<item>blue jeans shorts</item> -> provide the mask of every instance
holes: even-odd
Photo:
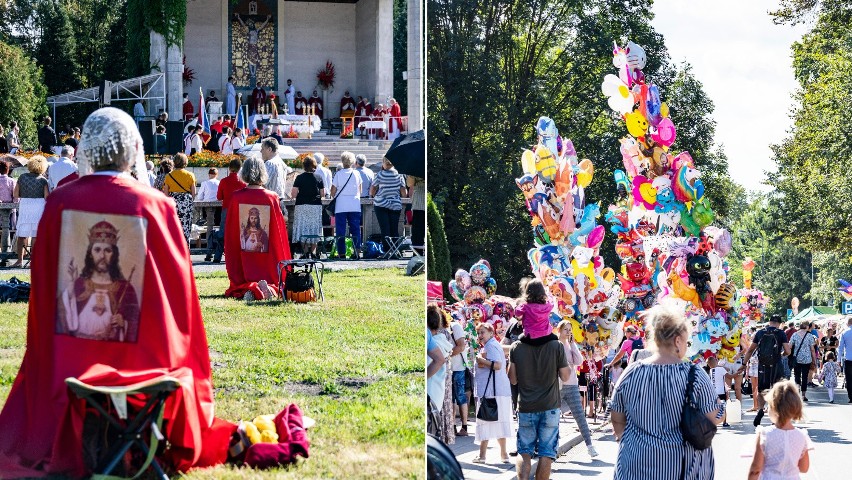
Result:
[[[540,412],[528,413],[518,413],[517,454],[531,456],[535,453],[540,457],[548,457],[555,460],[557,456],[557,447],[559,439],[559,430],[560,408]]]
[[[452,379],[453,385],[453,396],[454,402],[458,405],[464,405],[468,404],[468,399],[466,394],[465,373],[467,373],[463,370],[461,371],[454,371]]]

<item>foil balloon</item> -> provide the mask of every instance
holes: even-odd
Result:
[[[591,161],[587,159],[582,159],[584,160],[580,161],[578,166],[579,170],[576,175],[577,183],[579,186],[584,188],[588,187],[592,180],[594,172],[594,167]]]
[[[472,286],[472,282],[470,274],[466,270],[460,269],[455,272],[454,278],[456,283],[462,291],[466,291],[468,289]]]
[[[483,302],[488,296],[486,291],[484,288],[477,286],[473,286],[464,291],[464,302],[469,305],[478,304]]]
[[[617,76],[610,74],[605,76],[604,80],[601,86],[602,91],[608,98],[608,105],[615,111],[622,115],[632,112],[635,102],[634,96],[627,85]]]
[[[646,134],[649,126],[647,121],[643,115],[637,111],[625,114],[625,120],[628,131],[633,137],[641,137]]]
[[[672,121],[668,118],[662,118],[656,126],[656,131],[650,135],[652,140],[659,145],[667,147],[671,146],[674,142],[676,138],[676,130]]]
[[[521,161],[522,169],[525,174],[531,175],[536,173],[536,157],[535,153],[530,150],[526,149],[522,152]]]
[[[535,168],[542,180],[550,184],[555,178],[557,169],[556,160],[551,150],[545,147],[539,146],[536,150]]]
[[[476,263],[471,267],[470,272],[470,276],[472,281],[474,285],[480,286],[484,285],[487,280],[491,274],[490,268],[484,264],[480,263]]]
[[[450,280],[448,284],[448,288],[452,297],[457,301],[462,301],[464,296],[464,291],[458,284],[455,280]]]

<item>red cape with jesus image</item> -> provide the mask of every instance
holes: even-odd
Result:
[[[180,379],[181,387],[166,400],[164,432],[170,446],[165,456],[178,471],[224,461],[233,425],[214,418],[212,383],[207,340],[187,246],[171,199],[126,175],[96,174],[79,178],[69,186],[55,190],[48,198],[33,251],[32,279],[27,328],[27,347],[24,358],[0,417],[0,477],[11,478],[63,474],[76,477],[88,475],[82,454],[84,404],[66,388],[65,379],[69,377],[97,386],[124,386],[167,375]]]
[[[252,290],[256,298],[263,298],[255,283],[264,279],[271,287],[278,284],[277,266],[279,261],[291,259],[291,254],[287,228],[281,209],[278,197],[270,190],[246,187],[234,193],[229,204],[225,230],[225,251],[226,267],[230,284],[224,296],[242,298],[247,291]]]

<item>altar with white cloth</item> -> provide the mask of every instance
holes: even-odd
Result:
[[[293,131],[297,133],[309,132],[314,133],[320,131],[322,122],[319,116],[315,115],[279,115],[277,116],[278,125],[282,134],[288,133],[292,126]],[[271,114],[254,114],[249,117],[249,125],[252,129],[257,128],[262,130],[262,127],[258,125],[258,122],[267,121],[273,118]]]

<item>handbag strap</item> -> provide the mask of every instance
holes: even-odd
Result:
[[[799,353],[804,343],[806,336],[810,333],[806,332],[800,337],[800,342],[796,351],[793,355],[794,360],[797,359]]]
[[[692,404],[692,396],[694,388],[695,372],[697,368],[695,364],[691,364],[687,377],[687,383],[684,400],[684,405]]]
[[[488,386],[491,384],[491,381],[494,377],[493,360],[492,362],[488,378],[486,384],[485,388],[483,391],[483,397],[481,398],[486,398],[485,396],[487,393]],[[494,397],[496,397],[496,379],[492,388],[492,392],[494,393]]]
[[[184,189],[184,193],[192,193],[184,187],[181,183],[172,176],[172,172],[169,172],[168,175],[183,191]]]
[[[352,178],[354,174],[354,172],[350,172],[350,176],[344,184],[344,185],[337,193],[330,203],[335,201],[337,198],[342,192],[345,189],[349,182]]]

